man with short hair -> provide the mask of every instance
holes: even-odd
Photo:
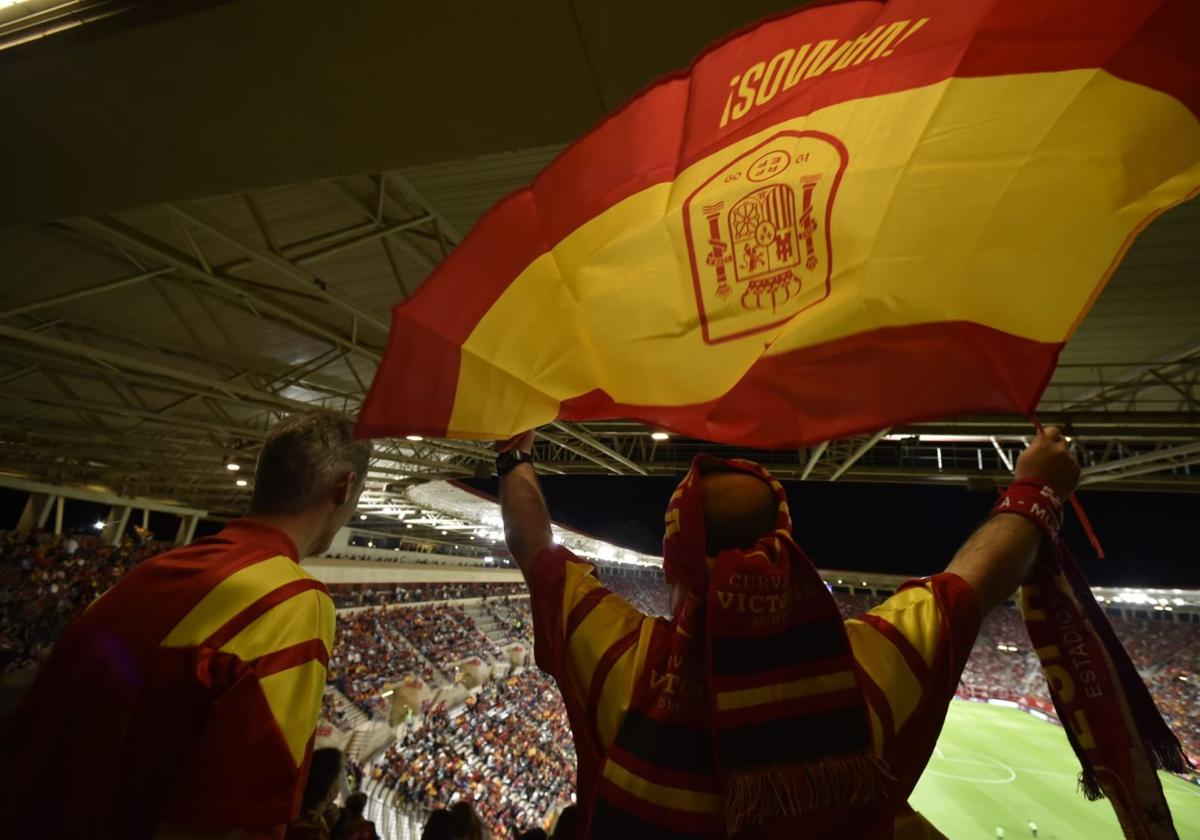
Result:
[[[906,802],[932,751],[983,615],[1011,595],[1031,569],[1044,537],[1037,525],[1003,506],[960,549],[944,573],[908,582],[882,606],[846,622],[816,570],[793,540],[784,488],[759,464],[700,455],[669,500],[664,541],[664,573],[672,589],[672,619],[647,617],[600,584],[592,567],[553,542],[550,521],[532,464],[532,433],[511,442],[497,459],[506,540],[531,590],[537,664],[555,678],[563,695],[576,742],[581,838],[621,838],[940,837]],[[1046,428],[1022,455],[1015,470],[1018,481],[1065,500],[1076,488],[1080,472],[1059,430]]]
[[[62,838],[279,837],[299,811],[334,632],[334,608],[326,587],[299,566],[302,558],[324,552],[355,510],[368,467],[372,444],[354,440],[352,423],[335,412],[320,410],[290,416],[269,431],[258,461],[250,511],[218,533],[144,562],[98,599],[67,629],[16,713],[0,727],[0,795],[12,835]],[[23,826],[22,813],[36,823]]]

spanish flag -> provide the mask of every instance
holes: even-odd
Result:
[[[413,297],[395,307],[389,346],[360,416],[360,434],[502,438],[556,419],[634,418],[690,436],[759,447],[790,447],[917,420],[973,412],[1028,412],[1036,405],[1060,352],[1138,232],[1162,211],[1195,195],[1200,182],[1200,4],[1192,0],[865,0],[815,5],[760,22],[705,50],[688,69],[654,84],[564,151],[530,185],[494,206]]]

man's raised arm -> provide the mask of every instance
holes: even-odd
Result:
[[[1041,529],[1022,515],[994,515],[972,535],[957,553],[947,568],[968,582],[978,597],[983,615],[1012,595],[1028,574],[1038,554],[1044,537]],[[1034,441],[1020,456],[1015,471],[1017,479],[1032,479],[1043,483],[1064,501],[1074,492],[1079,480],[1080,470],[1061,432],[1052,426],[1038,432]]]
[[[500,478],[500,491],[501,509],[507,545],[524,576],[528,579],[535,559],[542,551],[551,546],[553,539],[549,514],[532,463],[518,463]],[[506,451],[532,453],[533,432],[529,431],[518,437]]]

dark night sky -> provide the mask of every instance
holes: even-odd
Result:
[[[956,487],[846,483],[787,482],[798,541],[819,567],[919,575],[942,570],[956,549],[986,515],[993,496]],[[1083,492],[1080,496],[1109,557],[1097,560],[1072,514],[1068,514],[1067,539],[1092,584],[1200,588],[1200,496],[1102,491]],[[541,479],[555,520],[636,550],[657,554],[661,547],[662,514],[676,480],[663,478],[590,476],[548,477]],[[65,511],[67,529],[85,529],[107,514],[106,506],[68,500]],[[25,494],[0,488],[0,528],[13,528],[25,499]],[[154,514],[150,527],[162,538],[173,539],[178,519]],[[471,483],[494,494],[496,481]]]
[[[958,487],[848,483],[786,482],[798,542],[820,568],[921,575],[943,570],[955,551],[986,516],[995,496]],[[1066,539],[1093,585],[1200,588],[1200,495],[1085,491],[1079,496],[1108,557],[1098,561],[1074,515],[1068,514]],[[542,477],[543,485],[552,516],[559,522],[640,551],[657,554],[661,549],[662,516],[675,479],[613,476]],[[471,483],[494,494],[496,481]]]

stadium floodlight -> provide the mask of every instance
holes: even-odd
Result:
[[[95,530],[100,531],[105,527],[105,522],[102,520],[98,520],[94,525]]]
[[[661,431],[656,431],[651,434],[651,438],[656,441],[664,441],[669,439],[669,434]]]
[[[239,479],[235,482],[237,487],[245,487],[248,485],[248,481],[244,479]]]

